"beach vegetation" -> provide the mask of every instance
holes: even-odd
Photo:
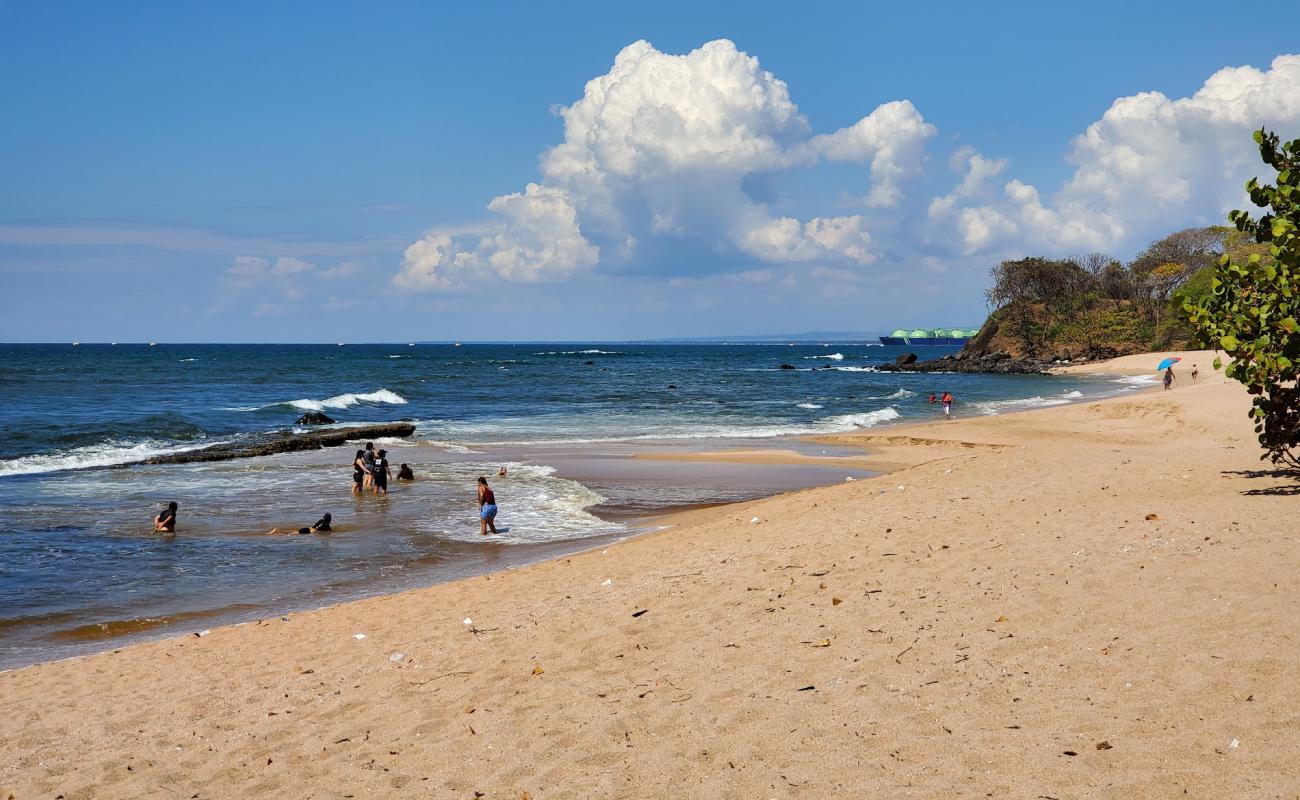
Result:
[[[1253,397],[1251,416],[1266,459],[1300,469],[1300,243],[1300,138],[1283,143],[1276,134],[1260,129],[1254,135],[1263,162],[1276,173],[1276,182],[1268,185],[1253,177],[1246,185],[1252,203],[1266,211],[1257,217],[1244,210],[1233,210],[1228,217],[1242,237],[1233,239],[1210,277],[1210,292],[1194,302],[1187,300],[1182,308],[1200,343],[1226,352],[1232,357],[1226,368],[1217,356],[1213,365],[1244,385]]]
[[[985,295],[993,311],[986,326],[996,325],[998,333],[983,345],[1027,356],[1051,355],[1066,351],[1097,357],[1188,346],[1194,331],[1181,310],[1186,303],[1195,303],[1208,294],[1214,270],[1223,254],[1249,251],[1258,247],[1227,226],[1182,229],[1151,242],[1127,264],[1105,253],[1096,252],[1060,259],[1033,257],[1004,261],[992,269],[992,284]]]

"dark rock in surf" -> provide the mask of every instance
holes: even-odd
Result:
[[[777,369],[784,370],[796,370],[797,368],[793,365],[782,363]]]
[[[259,435],[234,443],[214,445],[206,448],[152,457],[132,464],[161,464],[209,462],[261,456],[339,446],[351,441],[374,439],[385,437],[407,437],[413,435],[416,425],[408,421],[381,424],[356,426],[298,433],[282,431]]]
[[[334,424],[336,421],[322,412],[311,411],[304,414],[295,421],[295,424],[304,425],[317,425]]]
[[[895,360],[895,365],[907,365],[915,363],[918,358],[917,354],[910,352],[898,355]]]

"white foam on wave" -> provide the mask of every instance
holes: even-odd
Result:
[[[1066,391],[1061,394],[1061,398],[1072,399],[1083,398],[1083,393],[1077,389],[1072,391]]]
[[[891,400],[904,399],[916,396],[915,392],[901,388],[888,395],[880,396],[871,396],[867,399],[880,400]]]
[[[308,398],[274,403],[259,407],[253,406],[224,407],[220,410],[244,412],[257,411],[283,405],[306,411],[323,411],[327,409],[345,409],[361,403],[402,405],[408,402],[403,396],[386,389],[382,388],[368,393],[346,393],[319,400]]]
[[[1062,397],[1047,398],[1040,396],[1008,400],[988,401],[971,403],[969,407],[978,413],[991,415],[1000,413],[1004,411],[1020,411],[1069,404],[1069,400]]]
[[[1138,387],[1154,385],[1158,385],[1161,379],[1155,375],[1135,375],[1133,376],[1126,376],[1114,379],[1113,382],[1123,384],[1134,387]]]
[[[813,410],[825,408],[821,405],[812,403],[798,403],[796,407],[800,408]]]
[[[871,428],[881,423],[900,418],[901,415],[894,406],[884,408],[869,412],[832,416],[818,422],[818,426],[836,432],[842,432],[865,428]]]
[[[0,476],[35,474],[127,464],[157,456],[199,449],[210,446],[215,443],[205,441],[182,445],[161,440],[108,440],[101,443],[43,454],[38,454],[0,462]]]
[[[491,539],[494,544],[520,544],[571,539],[620,530],[623,525],[603,521],[587,510],[606,500],[604,496],[576,481],[556,477],[554,466],[506,462],[508,476],[497,478],[490,477],[500,508],[497,525],[505,529]],[[459,504],[443,518],[437,511],[418,523],[416,527],[429,529],[441,538],[470,542],[482,542],[477,524],[466,525],[464,507]],[[484,474],[483,463],[452,463],[442,467],[440,480],[449,480],[457,488],[472,481],[474,476]]]
[[[482,444],[497,446],[528,446],[550,444],[596,444],[641,441],[718,439],[756,439],[798,435],[840,433],[869,427],[902,417],[897,409],[892,406],[872,411],[831,416],[807,423],[748,426],[724,423],[693,426],[686,430],[663,429],[652,433],[630,433],[622,436],[612,432],[605,436],[581,435],[575,428],[570,436],[563,433],[535,438],[533,430],[510,431],[478,425],[448,427],[445,421],[434,420],[417,423],[421,429],[435,428],[439,438],[424,440],[448,450],[471,452],[470,447]],[[470,439],[468,443],[462,437]]]
[[[829,368],[835,371],[850,372],[879,372],[875,367],[847,366],[836,366]]]
[[[609,355],[622,354],[622,351],[605,351],[598,349],[585,349],[583,350],[559,351],[548,351],[535,353],[534,355],[544,356],[549,355],[576,355],[580,354],[587,355]]]
[[[805,359],[828,359],[837,361],[841,361],[846,357],[841,353],[838,352],[826,355],[804,356]]]

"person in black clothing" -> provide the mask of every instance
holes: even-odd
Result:
[[[320,533],[331,532],[331,527],[332,515],[326,512],[323,517],[310,527],[304,527],[296,530],[297,534],[304,535],[316,532]],[[281,535],[295,533],[294,529],[285,529],[273,528],[267,535]]]
[[[353,494],[361,494],[365,480],[368,474],[365,464],[364,458],[365,450],[357,450],[352,465],[354,470],[353,475],[353,485],[352,490]]]
[[[399,480],[409,481],[414,480],[414,474],[409,464],[403,462],[400,466],[397,478]]]
[[[173,501],[168,503],[167,508],[157,516],[154,521],[154,532],[161,532],[174,533],[175,529],[178,506],[176,502]]]
[[[387,491],[388,480],[390,476],[390,471],[386,456],[386,450],[379,450],[374,465],[372,476],[375,494],[378,496],[386,495]]]
[[[366,473],[364,481],[365,488],[369,488],[373,485],[375,464],[375,459],[374,446],[373,442],[368,442],[365,446],[363,457],[363,463]]]

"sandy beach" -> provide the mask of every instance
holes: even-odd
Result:
[[[1300,606],[1293,594],[1300,563],[1297,484],[1259,460],[1244,389],[1213,373],[1210,353],[1184,354],[1177,391],[1150,391],[1089,403],[825,437],[827,443],[864,449],[844,465],[892,470],[883,476],[679,515],[664,532],[561,559],[426,588],[0,674],[0,798],[442,797],[485,798],[1170,797],[1296,797],[1300,790]],[[1150,355],[1069,369],[1150,375]],[[721,458],[779,458],[760,452]],[[1189,382],[1194,359],[1202,380]]]

